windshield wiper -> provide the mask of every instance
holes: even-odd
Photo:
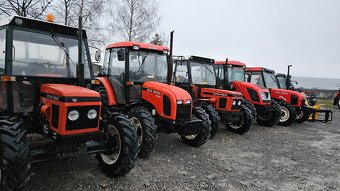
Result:
[[[140,66],[137,71],[138,73],[140,71],[145,62],[145,61],[149,54],[149,52],[146,52],[145,57],[144,57]]]
[[[202,64],[210,73],[215,75],[216,76],[213,71],[210,71],[212,70],[205,65],[207,64],[202,63]]]
[[[65,48],[64,45],[64,43],[59,41],[58,37],[53,33],[51,33],[51,36],[56,43],[64,52],[67,58],[68,73],[68,76],[70,76],[71,69],[69,65],[69,62],[68,61],[72,61],[70,62],[74,65],[72,66],[76,66],[76,65],[71,58],[69,54]]]

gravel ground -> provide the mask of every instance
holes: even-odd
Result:
[[[160,135],[155,151],[148,159],[140,159],[134,169],[127,176],[116,179],[110,179],[101,173],[93,156],[81,157],[76,159],[48,162],[33,165],[34,174],[29,185],[26,190],[92,190],[208,190],[340,190],[340,111],[334,111],[334,121],[329,123],[313,123],[295,124],[289,127],[278,127],[268,128],[255,125],[246,135],[239,135],[228,132],[222,127],[214,140],[210,140],[200,148],[192,148],[181,143],[177,135]]]

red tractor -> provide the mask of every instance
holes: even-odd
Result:
[[[340,90],[339,90],[336,95],[334,99],[334,101],[333,105],[339,106],[338,107],[340,110]]]
[[[245,100],[243,104],[248,105],[248,108],[252,108],[252,104],[256,107],[252,109],[253,115],[259,125],[267,126],[271,127],[279,123],[281,115],[280,107],[277,102],[271,99],[270,92],[268,89],[261,87],[245,81],[245,64],[241,62],[237,61],[215,61],[215,69],[217,74],[218,80],[217,80],[219,88],[229,90],[231,90],[242,93]]]
[[[282,116],[280,120],[281,124],[286,126],[291,124],[295,122],[298,123],[302,123],[308,120],[309,116],[314,109],[306,104],[306,96],[299,92],[291,90],[281,89],[280,88],[277,77],[275,75],[275,71],[261,67],[249,67],[251,68],[246,68],[246,72],[248,77],[248,81],[257,85],[264,87],[269,88],[271,93],[272,98],[279,102],[281,108]]]
[[[0,169],[0,190],[18,190],[23,188],[30,178],[31,172],[31,163],[56,159],[60,159],[85,155],[96,154],[100,166],[103,172],[109,176],[116,177],[126,174],[133,168],[138,155],[138,139],[137,130],[131,126],[128,119],[119,113],[111,112],[103,117],[100,93],[84,87],[90,87],[93,78],[92,67],[86,36],[86,32],[80,29],[22,17],[13,16],[0,21]]]
[[[104,111],[116,111],[126,113],[134,127],[138,128],[139,138],[139,142],[141,149],[139,153],[140,157],[144,157],[153,151],[156,142],[157,132],[172,133],[178,133],[185,144],[196,147],[203,145],[208,139],[210,135],[210,122],[208,117],[202,108],[193,106],[192,99],[189,93],[182,89],[168,84],[169,51],[168,47],[142,43],[138,42],[119,42],[111,44],[106,47],[105,57],[102,71],[98,79],[100,83],[94,88],[101,94]]]
[[[252,110],[245,105],[242,104],[243,100],[243,97],[241,93],[227,90],[216,89],[216,74],[214,68],[214,60],[212,59],[194,56],[177,56],[173,58],[174,66],[173,83],[189,92],[193,99],[194,105],[202,107],[209,116],[209,118],[212,123],[211,137],[214,137],[219,127],[220,118],[221,116],[223,122],[229,131],[241,134],[246,133],[254,123],[254,119],[252,114]]]

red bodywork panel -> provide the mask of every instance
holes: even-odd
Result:
[[[100,96],[98,92],[81,87],[72,85],[58,84],[42,84],[40,90],[41,94],[40,98],[40,102],[43,104],[41,108],[41,112],[46,118],[50,125],[50,128],[55,132],[61,135],[70,135],[86,133],[95,132],[99,131],[99,118],[101,111],[101,105]],[[87,127],[85,126],[76,130],[67,130],[66,127],[67,126],[68,110],[69,107],[75,107],[80,108],[84,106],[92,106],[99,107],[98,116],[98,120],[95,127]],[[53,116],[56,117],[57,115],[58,126],[54,127],[52,124]],[[53,114],[53,105],[58,108],[58,113]],[[81,110],[78,115],[82,116]],[[76,123],[81,123],[80,121]],[[87,116],[87,113],[84,115]]]
[[[245,72],[261,72],[265,69],[262,67],[247,67],[246,69],[245,67]]]
[[[247,65],[244,63],[239,61],[229,60],[228,59],[228,63],[229,65],[238,66],[244,67]],[[215,64],[220,65],[225,65],[226,63],[226,61],[215,61]]]
[[[267,93],[271,94],[270,93],[269,89],[263,88],[248,82],[234,81],[233,80],[232,85],[236,92],[241,92],[246,100],[250,101],[251,103],[255,105],[259,105],[266,106],[271,105],[271,101],[263,101],[261,96],[261,92]],[[259,98],[260,101],[257,102],[252,100],[250,95],[248,91],[248,89],[250,89],[254,90],[257,94]]]
[[[301,107],[303,105],[302,101],[304,97],[305,96],[301,93],[295,91],[283,89],[272,88],[271,90],[270,88],[272,98],[276,100],[278,100],[286,102],[292,105],[293,106],[297,107]],[[293,95],[296,96],[297,100],[297,102],[296,104],[292,104],[292,99],[291,99]]]
[[[111,106],[117,105],[117,100],[110,82],[108,78],[104,77],[99,77],[95,79],[99,80],[104,87],[106,91],[108,98],[108,105]]]
[[[233,108],[232,104],[234,100],[238,102],[243,100],[243,98],[242,94],[237,92],[225,90],[210,88],[202,88],[200,92],[200,98],[208,98],[210,102],[216,109],[216,110],[225,111],[229,111],[236,112],[241,110],[241,107],[239,107]],[[226,99],[226,105],[220,103],[221,99],[222,98]]]
[[[169,50],[169,48],[165,46],[156,45],[152,44],[143,43],[139,42],[134,42],[126,41],[128,42],[123,42],[113,43],[107,46],[106,49],[117,48],[123,48],[128,47],[139,46],[140,49],[147,49],[160,51]]]
[[[192,99],[189,93],[186,91],[178,87],[158,82],[146,82],[143,84],[142,93],[142,99],[148,102],[154,106],[159,116],[172,120],[176,120],[177,108],[177,100],[182,100],[184,105],[185,103],[186,105],[186,101],[190,100],[191,107],[192,109]],[[170,100],[171,110],[171,114],[167,116],[164,112],[163,103],[164,96],[167,96]]]

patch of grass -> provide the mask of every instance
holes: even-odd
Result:
[[[318,104],[322,107],[330,108],[330,109],[334,108],[333,104],[334,100],[323,100],[319,99],[321,100],[317,100],[317,104]]]

